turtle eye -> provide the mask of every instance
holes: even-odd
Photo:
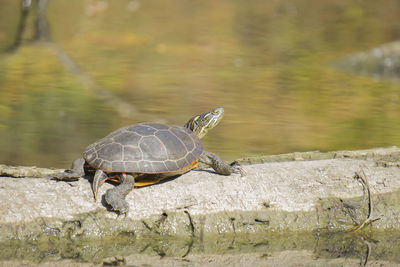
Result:
[[[220,112],[218,109],[216,111],[215,109],[212,113],[215,115],[219,114]]]

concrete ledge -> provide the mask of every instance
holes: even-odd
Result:
[[[130,207],[130,211],[126,218],[118,217],[115,213],[107,211],[103,201],[94,202],[89,181],[83,178],[73,182],[54,181],[47,178],[22,178],[0,177],[0,241],[13,239],[28,240],[37,240],[59,237],[74,239],[85,237],[89,238],[122,235],[144,236],[148,234],[196,237],[204,239],[219,234],[294,231],[347,230],[351,228],[356,222],[361,223],[368,215],[368,206],[363,197],[363,187],[353,176],[362,169],[367,176],[374,205],[374,216],[380,219],[372,223],[372,228],[383,229],[399,229],[400,215],[400,170],[397,163],[398,147],[342,153],[342,158],[318,160],[262,163],[244,166],[247,175],[220,176],[208,170],[196,170],[169,181],[151,186],[134,190],[126,197]],[[100,188],[100,195],[114,185],[106,184]],[[298,159],[305,157],[298,153]]]

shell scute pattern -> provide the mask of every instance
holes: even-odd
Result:
[[[194,161],[195,159],[196,161],[197,156],[194,156],[196,155],[192,153],[188,153],[188,156],[187,154],[186,159],[189,163]]]
[[[181,158],[185,156],[187,152],[187,150],[185,146],[182,141],[178,139],[178,137],[174,135],[171,131],[166,130],[162,130],[158,132],[155,135],[161,142],[165,148],[165,150],[167,154],[167,158],[172,160]]]
[[[125,172],[125,165],[124,163],[120,161],[115,161],[117,162],[112,162],[112,169],[109,171],[114,171],[118,170],[118,172]],[[102,167],[101,169],[103,169]]]
[[[142,125],[145,125],[153,128],[157,130],[168,129],[172,126],[170,126],[166,125],[157,123],[153,123],[149,122],[151,123],[142,123]]]
[[[136,133],[141,136],[149,136],[154,134],[157,130],[157,129],[147,124],[141,124],[140,123],[141,127],[136,127],[134,129],[133,127],[131,131]]]
[[[117,143],[122,144],[125,146],[132,146],[136,147],[139,145],[139,141],[140,141],[142,137],[138,134],[133,132],[125,131],[127,132],[121,132],[120,134],[113,137],[112,140],[113,141]]]
[[[105,160],[112,161],[122,161],[122,157],[123,153],[122,154],[123,148],[123,147],[120,143],[116,143],[114,142],[112,143],[111,143],[101,147],[97,152],[98,158]]]
[[[84,153],[84,158],[92,167],[101,169],[107,172],[132,172],[147,173],[172,172],[184,168],[194,162],[203,153],[203,147],[201,142],[192,131],[186,128],[177,126],[170,126],[153,123],[143,123],[132,125],[121,128],[87,147]]]
[[[145,173],[146,172],[149,170],[152,170],[151,162],[147,161],[140,161],[138,162],[139,168],[139,172]]]
[[[187,161],[186,158],[182,158],[177,161],[178,166],[185,166],[189,165],[190,162]]]
[[[171,171],[179,169],[177,162],[175,161],[174,161],[169,160],[165,162],[165,164],[167,168],[168,171]]]
[[[151,162],[152,167],[154,170],[163,169],[167,169],[167,168],[164,162],[153,161],[155,162]]]
[[[112,163],[110,161],[106,160],[104,160],[101,164],[101,166],[105,169],[112,169]]]
[[[140,141],[139,147],[143,154],[143,160],[152,161],[162,161],[167,159],[168,158],[167,153],[163,144],[159,139],[154,137],[154,134],[153,136],[149,136],[143,137],[143,139],[141,143]]]
[[[187,151],[191,151],[194,149],[195,145],[195,143],[191,134],[191,132],[189,129],[185,128],[182,128],[186,130],[182,131],[180,128],[174,127],[175,128],[171,128],[171,131],[181,142],[186,147]]]
[[[129,146],[125,146],[123,147],[124,151],[123,156],[123,161],[138,161],[143,159],[143,155],[142,151],[139,147]]]

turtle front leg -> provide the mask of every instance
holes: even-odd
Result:
[[[240,165],[234,164],[229,165],[223,162],[220,157],[215,154],[209,152],[205,152],[200,156],[199,161],[205,164],[206,164],[214,169],[216,173],[223,175],[229,175],[233,173],[239,173],[243,176],[246,172],[239,166]]]
[[[106,191],[105,199],[108,204],[111,205],[112,209],[119,212],[121,214],[127,214],[129,210],[129,206],[125,199],[128,193],[134,188],[135,178],[130,174],[123,173],[121,178],[122,182],[121,184],[113,188]]]

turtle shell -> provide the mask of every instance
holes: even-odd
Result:
[[[203,146],[199,138],[190,130],[184,127],[174,126],[170,126],[154,123],[140,123],[123,127],[111,133],[105,137],[90,145],[86,148],[83,154],[84,158],[88,164],[95,168],[108,172],[152,173],[172,172],[192,166],[203,152]]]

